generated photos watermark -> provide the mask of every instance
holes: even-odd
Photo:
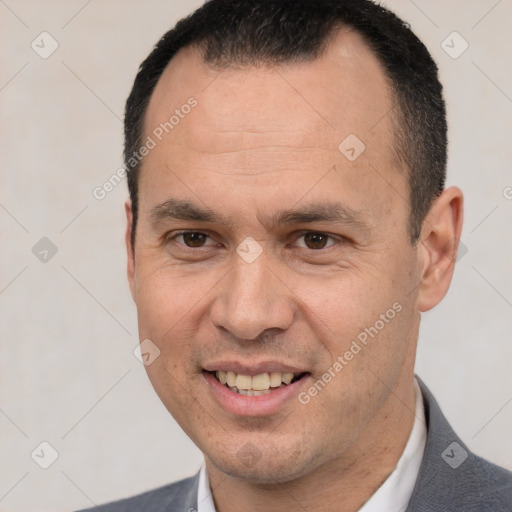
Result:
[[[357,336],[357,340],[353,340],[348,350],[341,355],[337,356],[336,360],[309,389],[298,394],[298,401],[302,404],[306,405],[324,389],[354,358],[358,354],[367,346],[370,341],[374,338],[403,310],[403,306],[396,301],[386,312],[380,315],[373,325],[362,330]]]

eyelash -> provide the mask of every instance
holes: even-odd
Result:
[[[308,234],[313,234],[320,235],[328,237],[328,240],[332,240],[333,244],[329,245],[326,247],[318,249],[313,249],[306,247],[300,247],[301,249],[305,249],[314,252],[319,252],[324,251],[332,247],[335,242],[341,243],[346,239],[341,236],[336,236],[326,233],[319,231],[301,231],[295,241],[303,237]],[[200,231],[188,230],[184,230],[173,234],[167,233],[169,234],[164,235],[163,244],[175,241],[179,237],[186,234],[198,234],[203,235],[207,237],[211,240],[213,239],[206,233]],[[203,249],[208,246],[201,246],[196,248],[188,246],[185,243],[179,244],[188,249],[195,250],[199,250]]]

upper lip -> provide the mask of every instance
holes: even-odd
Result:
[[[238,374],[253,376],[265,373],[292,373],[297,374],[306,373],[305,369],[300,367],[276,361],[263,361],[256,363],[252,363],[229,360],[222,360],[220,361],[212,362],[203,367],[207,372],[222,371],[232,371]]]

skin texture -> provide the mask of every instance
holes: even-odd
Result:
[[[354,31],[341,30],[320,57],[310,63],[214,70],[202,62],[195,49],[183,49],[169,64],[154,91],[145,119],[146,137],[193,95],[198,105],[145,157],[139,183],[139,216],[134,247],[130,246],[132,207],[126,202],[128,274],[132,295],[137,305],[140,339],[151,339],[162,353],[147,369],[150,380],[165,406],[204,454],[217,511],[288,510],[299,505],[308,511],[357,510],[392,472],[404,448],[414,421],[413,369],[421,313],[435,306],[444,296],[451,280],[462,221],[462,194],[458,188],[449,188],[437,199],[424,223],[419,244],[411,246],[407,227],[410,208],[407,176],[394,159],[390,92],[378,61]],[[273,362],[310,372],[295,394],[309,389],[350,347],[364,329],[374,325],[396,302],[403,308],[308,404],[302,404],[295,395],[272,414],[257,416],[232,414],[219,405],[202,371],[226,360],[248,365]],[[313,208],[321,202],[339,202],[355,217],[343,222],[319,221],[272,225],[269,220],[281,210]],[[227,222],[188,221],[151,217],[153,209],[173,197],[217,213]],[[337,148],[349,134],[355,134],[367,147],[352,163]],[[248,235],[262,247],[261,256],[249,264],[235,251]],[[323,249],[307,241],[307,232],[331,234]],[[199,244],[179,236],[172,238],[181,229],[207,234]]]

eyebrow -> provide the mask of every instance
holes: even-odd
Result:
[[[318,222],[338,223],[355,227],[364,231],[369,231],[372,224],[364,220],[362,212],[349,208],[338,202],[316,202],[301,208],[288,209],[282,210],[264,218],[258,215],[258,219],[272,229],[282,225],[295,224],[304,224]],[[171,198],[153,208],[150,212],[151,224],[155,226],[169,219],[176,220],[221,224],[230,227],[234,225],[232,220],[210,209],[195,204],[185,200]]]
[[[198,206],[188,201],[171,198],[153,208],[150,213],[150,216],[152,224],[157,224],[168,219],[180,220],[187,221],[206,222],[231,225],[231,222],[212,210]]]

